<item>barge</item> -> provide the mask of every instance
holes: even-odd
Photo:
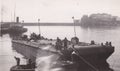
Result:
[[[97,44],[93,41],[91,41],[91,43],[80,42],[78,38],[77,37],[73,37],[71,40],[67,40],[67,38],[63,39],[65,40],[58,39],[60,38],[55,39],[51,39],[43,38],[44,37],[40,38],[33,38],[32,40],[27,40],[25,37],[21,39],[13,39],[12,42],[12,46],[14,50],[15,50],[19,53],[23,55],[27,58],[32,59],[30,60],[36,63],[37,56],[38,57],[51,55],[55,55],[59,56],[58,60],[60,61],[58,62],[64,63],[60,65],[64,67],[70,68],[70,64],[73,67],[77,67],[78,69],[77,71],[81,70],[83,71],[87,71],[89,68],[89,71],[105,71],[103,70],[101,70],[101,67],[106,69],[105,70],[106,71],[108,70],[109,66],[109,65],[106,60],[107,60],[110,55],[111,57],[111,55],[114,51],[114,46],[112,46],[111,42],[106,42],[105,44],[101,43],[102,44]],[[88,68],[87,70],[83,70],[87,68]]]

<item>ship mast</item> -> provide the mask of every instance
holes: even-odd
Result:
[[[76,29],[74,20],[74,16],[71,18],[73,19],[74,29],[74,35],[76,38]]]
[[[3,4],[2,6],[3,1],[1,0],[1,23],[3,23]]]
[[[14,11],[14,22],[16,22],[16,2],[15,0]]]

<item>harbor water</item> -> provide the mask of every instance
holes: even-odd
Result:
[[[107,60],[107,61],[109,64],[111,69],[113,69],[115,71],[120,71],[120,27],[101,27],[93,28],[76,26],[76,35],[82,43],[83,42],[91,42],[89,41],[93,40],[97,43],[101,43],[101,42],[105,43],[107,41],[111,41],[113,46],[115,47],[115,51]],[[12,66],[16,65],[16,60],[15,62],[14,56],[20,57],[22,62],[20,63],[22,64],[26,63],[26,60],[23,58],[24,57],[12,49],[11,40],[10,36],[8,35],[10,34],[5,34],[0,37],[0,71],[9,71]],[[41,35],[47,38],[52,39],[56,39],[58,36],[60,39],[64,39],[66,37],[70,40],[74,35],[74,28],[71,26],[40,26],[40,31]],[[53,61],[52,57],[55,61],[56,56],[52,55],[49,56],[43,56],[37,59],[37,64],[39,68],[38,67],[38,71],[63,71],[62,68],[55,68],[50,70],[50,65],[51,61]],[[29,35],[34,32],[38,34],[39,32],[38,26],[24,26],[29,29],[28,30],[25,34]],[[43,62],[46,61],[48,62]]]

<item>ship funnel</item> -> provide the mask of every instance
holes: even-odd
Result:
[[[16,23],[19,23],[19,17],[16,17]]]

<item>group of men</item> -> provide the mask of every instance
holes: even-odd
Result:
[[[63,49],[67,49],[68,45],[68,41],[66,37],[64,38],[66,39],[62,40],[58,37],[57,38],[56,45],[56,49],[59,50],[61,50],[63,47]]]
[[[37,41],[39,39],[43,39],[43,38],[39,33],[37,36],[37,34],[33,32],[30,36],[30,37],[29,39],[27,35],[23,35],[21,38],[23,39],[21,40],[27,40],[28,41],[32,40]]]

